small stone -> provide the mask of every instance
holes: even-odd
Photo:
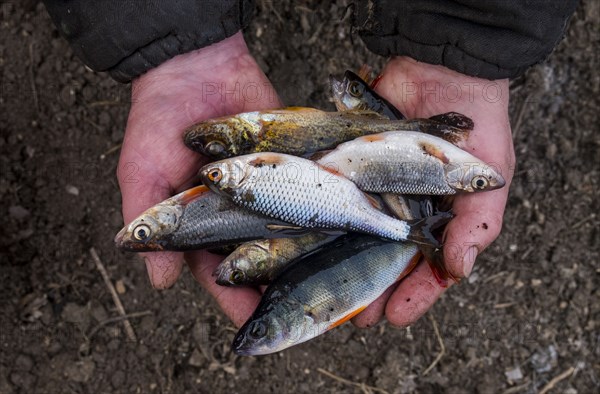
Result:
[[[72,195],[77,196],[79,195],[79,189],[76,187],[72,185],[67,185],[65,188],[66,192]]]
[[[87,307],[79,305],[75,303],[67,303],[63,309],[61,315],[64,320],[70,323],[79,324],[84,331],[89,327],[90,319],[90,312]]]
[[[29,371],[32,369],[33,365],[33,360],[28,356],[23,354],[19,354],[15,360],[15,368],[22,371]]]
[[[91,359],[87,358],[80,361],[75,362],[67,366],[65,370],[65,374],[69,380],[77,382],[84,383],[88,381],[93,374],[95,369],[95,363]]]
[[[531,356],[531,362],[535,370],[539,373],[549,372],[552,368],[556,366],[557,362],[557,353],[555,348],[552,344],[546,349],[542,349]]]
[[[509,381],[516,382],[522,379],[523,379],[522,371],[521,371],[520,367],[517,367],[513,369],[505,372],[506,377]]]
[[[509,245],[509,250],[512,252],[516,252],[518,249],[518,245],[516,244],[513,244]]]
[[[470,274],[467,280],[469,284],[475,283],[479,278],[479,274],[476,272],[474,272]]]
[[[120,279],[115,282],[115,288],[118,294],[125,294],[126,290],[123,280]]]
[[[9,207],[9,216],[14,219],[17,220],[22,220],[29,216],[30,212],[25,208],[19,205],[17,205]]]
[[[531,280],[531,284],[533,287],[537,287],[541,285],[542,283],[543,282],[539,279],[533,279]]]
[[[192,353],[188,361],[188,364],[194,367],[201,367],[203,366],[205,362],[205,358],[204,357],[198,349],[195,349]]]
[[[110,379],[111,385],[116,389],[122,386],[125,381],[125,374],[122,370],[118,370],[111,374],[112,375]]]

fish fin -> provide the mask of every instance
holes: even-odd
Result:
[[[469,129],[458,128],[430,119],[418,119],[413,121],[418,125],[418,131],[443,139],[446,141],[456,145],[466,141],[470,133]]]
[[[462,114],[455,112],[449,112],[447,113],[440,114],[430,117],[429,119],[439,122],[452,127],[466,131],[471,131],[474,127],[474,123],[472,119]]]
[[[368,306],[360,306],[360,307],[353,311],[349,313],[340,319],[331,324],[328,328],[328,330],[329,330],[341,325],[354,317],[364,310]]]
[[[267,230],[274,232],[280,232],[292,234],[294,235],[299,234],[313,230],[302,227],[291,225],[266,224],[268,225],[265,226]]]
[[[441,244],[432,233],[432,231],[448,223],[454,216],[453,214],[446,212],[440,212],[433,216],[422,219],[408,221],[410,227],[410,231],[407,239],[418,244],[430,245],[436,248],[441,248]]]
[[[363,64],[360,68],[356,74],[359,78],[363,80],[369,86],[372,81],[371,75],[372,69],[369,65],[365,64]]]
[[[385,208],[384,207],[381,201],[376,197],[375,196],[368,193],[364,193],[367,199],[372,206],[376,209],[380,211],[381,211]]]
[[[425,153],[437,158],[445,164],[447,164],[450,162],[447,156],[437,147],[431,144],[424,142],[422,144],[421,142],[421,147]]]
[[[381,73],[375,77],[370,84],[370,88],[373,89],[375,89],[379,83],[383,76],[383,74]],[[401,119],[405,117],[403,115]]]
[[[186,205],[195,200],[206,193],[210,192],[210,190],[207,186],[201,185],[187,190],[181,193],[179,197],[179,202],[184,205]]]
[[[417,251],[413,257],[411,258],[407,267],[400,275],[397,280],[398,281],[399,281],[411,273],[415,267],[416,267],[420,260],[423,255],[421,251]]]
[[[320,160],[323,157],[331,152],[333,150],[325,150],[321,151],[314,153],[308,157],[309,160],[316,161]]]
[[[448,287],[448,279],[458,283],[459,279],[449,272],[445,264],[443,253],[443,250],[439,248],[435,248],[428,245],[420,245],[419,247],[433,274],[436,280],[440,286],[444,287]]]
[[[378,133],[379,134],[373,134],[367,135],[360,137],[361,141],[370,142],[374,142],[381,141],[385,139],[385,137]]]

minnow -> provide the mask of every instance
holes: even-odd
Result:
[[[225,197],[211,191],[205,186],[197,186],[174,196],[150,208],[122,229],[115,237],[115,244],[119,249],[136,252],[155,251],[178,251],[208,248],[272,237],[297,236],[307,233],[303,230],[296,228],[285,222],[241,208]]]
[[[315,232],[311,232],[300,237],[294,238],[277,238],[253,241],[244,243],[222,261],[216,269],[213,275],[216,276],[216,283],[220,285],[258,285],[270,283],[290,262],[299,257],[315,250],[322,246],[335,240],[336,236]]]
[[[273,152],[284,153],[300,156],[308,156],[318,151],[333,149],[341,143],[365,135],[394,130],[407,130],[427,132],[445,138],[455,143],[464,140],[468,134],[468,130],[459,129],[430,119],[392,120],[375,112],[367,110],[352,110],[340,112],[327,112],[312,108],[296,107],[243,113],[230,116],[203,121],[187,129],[184,134],[184,143],[188,148],[215,159],[219,159],[259,152]]]
[[[361,190],[376,193],[418,194],[433,195],[450,195],[460,192],[477,192],[499,189],[505,185],[505,180],[495,169],[481,160],[444,139],[418,132],[406,131],[393,131],[360,137],[354,140],[341,144],[335,149],[321,157],[317,163],[344,176],[356,184]]]

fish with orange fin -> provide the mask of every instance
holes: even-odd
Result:
[[[362,190],[367,192],[430,195],[452,195],[457,193],[490,191],[503,187],[506,182],[500,173],[493,167],[469,153],[444,139],[423,133],[410,131],[392,131],[360,137],[342,144],[318,159],[317,163],[325,167],[329,167],[353,182]]]
[[[266,289],[258,306],[251,317],[238,332],[233,342],[232,349],[237,355],[262,355],[276,352],[309,340],[329,330],[342,324],[358,314],[413,268],[420,256],[417,246],[412,243],[391,242],[375,237],[356,234],[349,234],[316,252],[294,262],[279,275]]]
[[[121,230],[115,238],[115,245],[121,250],[138,252],[157,251],[178,251],[219,247],[257,239],[291,236],[300,236],[306,234],[306,230],[295,228],[288,223],[246,210],[236,205],[229,199],[211,191],[205,186],[197,186],[174,196],[148,209]]]
[[[328,112],[306,107],[289,107],[287,108],[248,112],[199,122],[186,130],[184,134],[184,143],[190,149],[215,159],[219,159],[259,152],[272,152],[285,153],[300,156],[308,156],[319,151],[335,148],[338,144],[365,135],[394,130],[404,130],[419,131],[446,138],[453,143],[465,140],[469,130],[458,128],[435,119],[394,120],[371,110],[348,110],[341,112]]]

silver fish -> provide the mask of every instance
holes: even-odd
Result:
[[[353,231],[375,235],[395,240],[411,240],[417,242],[426,242],[430,240],[428,228],[432,221],[426,220],[411,224],[391,217],[381,212],[374,199],[359,190],[356,185],[344,177],[316,164],[309,160],[289,155],[273,153],[258,153],[223,160],[206,165],[200,171],[201,180],[214,191],[231,197],[236,204],[260,213],[306,228],[328,228],[345,231]],[[448,218],[434,217],[434,221]]]
[[[204,186],[198,186],[183,192],[156,205],[147,210],[120,231],[115,238],[115,244],[119,249],[138,252],[171,250],[178,251],[207,248],[272,237],[293,236],[303,235],[307,232],[288,223],[246,210],[234,204],[231,200],[213,192]]]
[[[401,194],[449,195],[459,192],[472,192],[499,189],[506,184],[502,176],[486,163],[467,152],[440,138],[419,132],[399,131],[369,135],[341,144],[337,148],[320,158],[317,163],[339,173],[354,182],[361,190],[376,193],[391,192]]]

